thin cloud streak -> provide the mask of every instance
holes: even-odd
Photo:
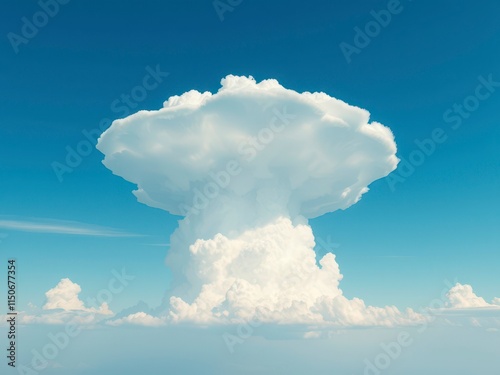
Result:
[[[36,219],[32,218],[29,220],[12,220],[0,219],[0,229],[33,233],[61,234],[66,235],[90,236],[103,237],[139,237],[144,235],[124,232],[111,228],[104,227],[71,221],[56,220],[48,219]]]

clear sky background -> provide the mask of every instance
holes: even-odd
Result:
[[[153,307],[159,305],[170,283],[170,274],[164,263],[169,238],[179,218],[137,202],[131,192],[135,186],[114,175],[100,163],[104,155],[95,149],[59,181],[52,164],[65,161],[68,146],[74,149],[84,138],[81,131],[97,129],[101,120],[121,117],[111,107],[112,103],[141,83],[150,65],[170,74],[131,111],[160,108],[165,99],[192,89],[215,92],[226,74],[251,75],[258,80],[273,78],[295,91],[320,91],[371,111],[371,119],[390,127],[395,136],[399,158],[406,159],[417,147],[415,141],[429,138],[436,127],[443,128],[448,137],[408,178],[391,189],[387,179],[376,181],[359,203],[345,211],[331,213],[310,221],[317,238],[332,242],[344,277],[341,287],[347,297],[361,297],[369,304],[419,308],[440,294],[447,280],[471,284],[476,292],[487,300],[500,296],[500,244],[499,219],[500,157],[498,152],[500,87],[478,105],[455,131],[443,117],[446,111],[475,93],[479,76],[500,82],[500,4],[496,1],[401,1],[402,11],[347,63],[339,45],[344,42],[354,45],[355,27],[363,28],[372,18],[369,11],[386,9],[388,1],[244,1],[220,19],[211,1],[70,1],[16,53],[7,36],[10,31],[21,35],[22,17],[30,18],[40,9],[36,2],[6,0],[2,5],[0,31],[0,220],[31,221],[46,219],[77,222],[142,235],[133,237],[80,236],[29,232],[0,227],[0,259],[17,257],[19,265],[20,308],[26,308],[29,302],[41,307],[45,300],[44,293],[65,276],[82,286],[81,299],[95,295],[109,280],[112,270],[124,268],[137,279],[109,304],[114,312],[143,301]],[[318,245],[318,255],[327,250]]]

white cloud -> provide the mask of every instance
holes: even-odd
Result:
[[[448,304],[447,302],[447,307],[455,309],[477,308],[490,307],[495,307],[495,305],[487,302],[481,297],[477,296],[470,285],[457,283],[456,285],[451,288],[447,294]],[[499,299],[495,298],[493,302],[494,302]]]
[[[87,325],[94,324],[115,314],[109,308],[107,303],[102,303],[99,308],[88,307],[78,298],[81,291],[81,287],[67,278],[63,278],[56,286],[45,293],[46,302],[40,312],[32,303],[30,307],[33,311],[29,312],[19,312],[19,322],[22,324],[64,324],[71,323],[81,325]]]
[[[137,313],[131,314],[123,318],[118,319],[109,321],[105,323],[112,326],[117,326],[126,324],[135,325],[154,327],[165,325],[165,321],[157,317],[152,316],[143,312],[139,312]]]
[[[71,221],[48,219],[43,218],[17,219],[8,218],[4,217],[3,219],[0,219],[0,228],[3,229],[26,232],[39,233],[63,234],[68,235],[93,236],[104,237],[134,237],[139,235],[123,232],[110,228]]]
[[[500,327],[500,307],[497,303],[499,299],[494,297],[492,303],[488,303],[484,298],[476,295],[471,285],[457,283],[446,293],[445,308],[429,310],[431,314],[439,318],[443,318],[443,322],[449,325],[481,327],[485,329]]]
[[[48,310],[61,309],[65,311],[82,311],[101,314],[104,315],[111,315],[114,313],[109,308],[107,303],[104,301],[98,309],[85,307],[84,302],[79,299],[79,294],[81,291],[81,287],[67,278],[63,278],[56,286],[45,293],[46,298],[46,302],[42,310]]]
[[[85,310],[84,303],[80,300],[78,296],[81,291],[81,288],[78,284],[74,283],[68,278],[63,278],[55,287],[51,289],[45,293],[47,301],[43,307],[44,310],[56,309],[71,310]]]
[[[278,323],[307,323],[340,326],[358,326],[411,324],[424,318],[411,310],[403,312],[392,306],[380,307],[367,306],[360,298],[347,299],[339,288],[341,275],[333,254],[324,255],[317,267],[314,249],[314,237],[306,220],[339,209],[345,209],[357,202],[372,182],[389,174],[397,166],[396,147],[391,130],[376,122],[369,122],[369,112],[322,93],[300,93],[284,88],[274,79],[257,83],[253,78],[227,76],[216,94],[193,91],[169,98],[159,111],[141,111],[124,119],[116,120],[100,138],[97,147],[105,156],[103,163],[115,174],[137,184],[136,197],[140,202],[179,215],[188,214],[171,237],[167,261],[172,270],[178,287],[170,300],[170,322],[222,323],[253,319]]]
[[[396,307],[388,306],[383,308],[368,306],[359,298],[348,299],[343,295],[339,285],[342,276],[333,254],[327,253],[316,265],[316,256],[314,250],[314,239],[310,226],[302,224],[293,225],[289,219],[280,218],[276,222],[254,230],[248,230],[238,237],[231,239],[219,234],[210,240],[198,240],[190,248],[191,261],[187,272],[195,276],[190,281],[198,280],[199,294],[192,303],[186,303],[182,298],[172,297],[170,317],[173,322],[189,321],[201,323],[234,323],[242,321],[257,320],[269,323],[292,324],[320,324],[340,326],[392,326],[402,324],[411,324],[423,321],[423,317],[411,310],[402,313]]]

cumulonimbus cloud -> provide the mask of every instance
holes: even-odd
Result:
[[[260,228],[249,230],[234,238],[229,238],[220,234],[209,240],[198,240],[190,247],[192,272],[196,274],[201,281],[201,291],[192,303],[187,303],[179,297],[172,297],[170,316],[172,321],[189,321],[201,323],[234,323],[256,319],[265,323],[296,324],[321,324],[339,326],[388,326],[410,324],[423,321],[423,317],[410,309],[403,313],[393,306],[379,307],[368,306],[359,298],[349,299],[344,296],[339,286],[342,276],[334,255],[328,252],[317,264],[314,249],[314,237],[310,227],[305,224],[294,225],[288,218],[280,218],[275,222]]]
[[[167,260],[179,284],[171,299],[168,317],[171,321],[220,322],[256,318],[272,323],[319,323],[339,325],[386,325],[403,324],[422,318],[410,310],[403,313],[394,307],[367,307],[361,299],[347,299],[339,288],[341,275],[333,254],[328,254],[316,264],[313,234],[306,220],[355,204],[368,189],[369,184],[394,170],[398,162],[393,134],[388,127],[370,120],[369,112],[322,93],[298,92],[285,88],[272,78],[258,83],[251,77],[238,77],[229,75],[221,81],[222,86],[217,93],[190,91],[180,96],[171,96],[160,110],[140,112],[116,121],[99,139],[97,147],[105,156],[103,163],[114,173],[137,185],[134,194],[140,202],[186,217],[172,236]]]

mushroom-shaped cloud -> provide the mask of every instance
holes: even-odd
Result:
[[[186,216],[172,236],[167,260],[176,279],[183,281],[171,296],[168,316],[173,321],[216,322],[258,318],[267,322],[348,325],[391,325],[420,319],[411,310],[404,314],[394,307],[379,308],[367,306],[359,299],[348,300],[339,288],[341,275],[333,254],[326,254],[317,265],[312,231],[306,220],[339,209],[345,209],[358,201],[370,183],[389,174],[398,164],[393,133],[378,122],[369,122],[369,112],[322,93],[298,92],[286,89],[273,79],[257,82],[251,77],[230,76],[223,79],[221,89],[215,94],[192,91],[168,99],[160,110],[139,112],[114,122],[99,140],[97,148],[105,154],[104,164],[116,174],[137,185],[136,196],[140,202],[165,210],[173,214]]]
[[[339,209],[344,209],[357,202],[370,183],[390,173],[397,166],[396,147],[391,130],[377,122],[369,123],[369,112],[322,93],[300,93],[285,88],[272,78],[258,83],[251,77],[239,77],[230,75],[221,80],[222,86],[217,93],[190,91],[180,96],[171,96],[160,110],[139,112],[117,121],[99,138],[98,149],[105,154],[104,164],[115,173],[138,186],[134,193],[140,202],[179,215],[196,214],[215,202],[252,202],[244,209],[256,212],[257,216],[271,207],[286,215],[311,218]]]

